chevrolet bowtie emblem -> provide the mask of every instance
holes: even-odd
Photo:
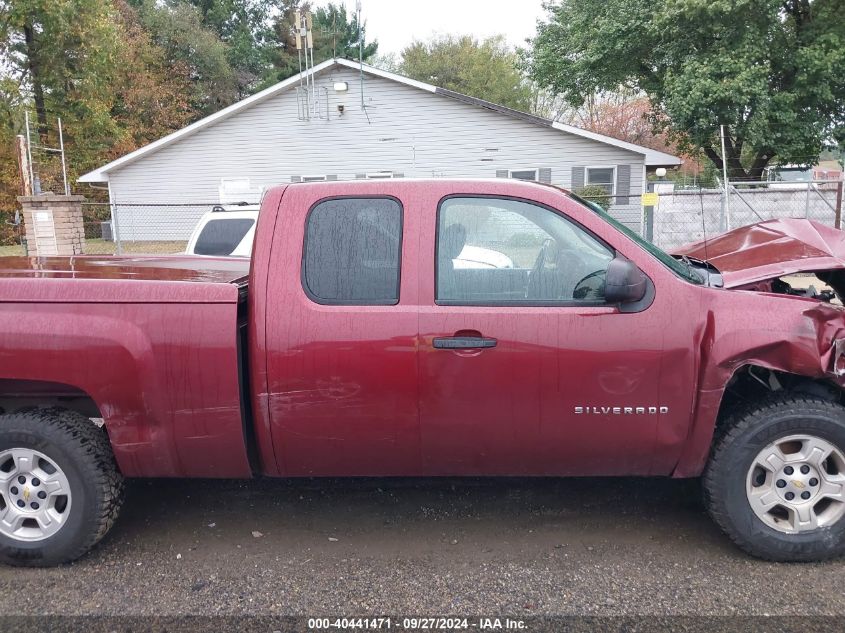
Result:
[[[801,489],[805,488],[805,484],[802,482],[798,480],[793,480],[792,482],[795,487]]]
[[[30,490],[28,487],[24,487],[23,492],[23,496],[24,502],[28,502],[30,497]]]

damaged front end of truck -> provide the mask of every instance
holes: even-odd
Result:
[[[779,219],[740,228],[708,240],[678,248],[673,254],[690,262],[708,278],[708,285],[730,291],[714,296],[713,305],[702,305],[706,314],[700,339],[701,367],[698,398],[691,445],[696,447],[681,460],[675,472],[676,477],[697,474],[706,460],[713,429],[739,407],[779,393],[799,393],[845,404],[845,235],[842,231],[807,220]]]
[[[727,289],[783,295],[811,300],[801,313],[808,328],[813,330],[820,365],[815,370],[822,370],[839,384],[845,387],[845,292],[845,232],[813,221],[798,219],[777,219],[733,230],[710,240],[706,240],[677,249],[675,255],[704,262],[717,272],[718,284]],[[795,365],[795,350],[790,347],[791,341],[782,341],[787,346],[782,360],[785,366]],[[761,327],[765,327],[768,314],[754,316],[762,319]],[[804,330],[798,338],[805,341],[809,330]]]

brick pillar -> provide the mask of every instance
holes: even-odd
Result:
[[[17,198],[22,207],[26,234],[28,252],[29,256],[61,256],[82,254],[85,242],[82,209],[83,195],[66,195],[45,194],[36,196],[22,196]]]

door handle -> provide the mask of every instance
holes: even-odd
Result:
[[[433,347],[437,349],[468,349],[491,348],[496,347],[498,339],[486,337],[464,336],[454,336],[452,337],[439,337],[433,339]]]

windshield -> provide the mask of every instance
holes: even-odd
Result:
[[[643,238],[635,232],[611,216],[600,206],[569,192],[569,197],[586,206],[615,228],[626,235],[673,272],[689,282],[697,284],[703,284],[704,280],[694,272],[688,262],[677,259]]]

